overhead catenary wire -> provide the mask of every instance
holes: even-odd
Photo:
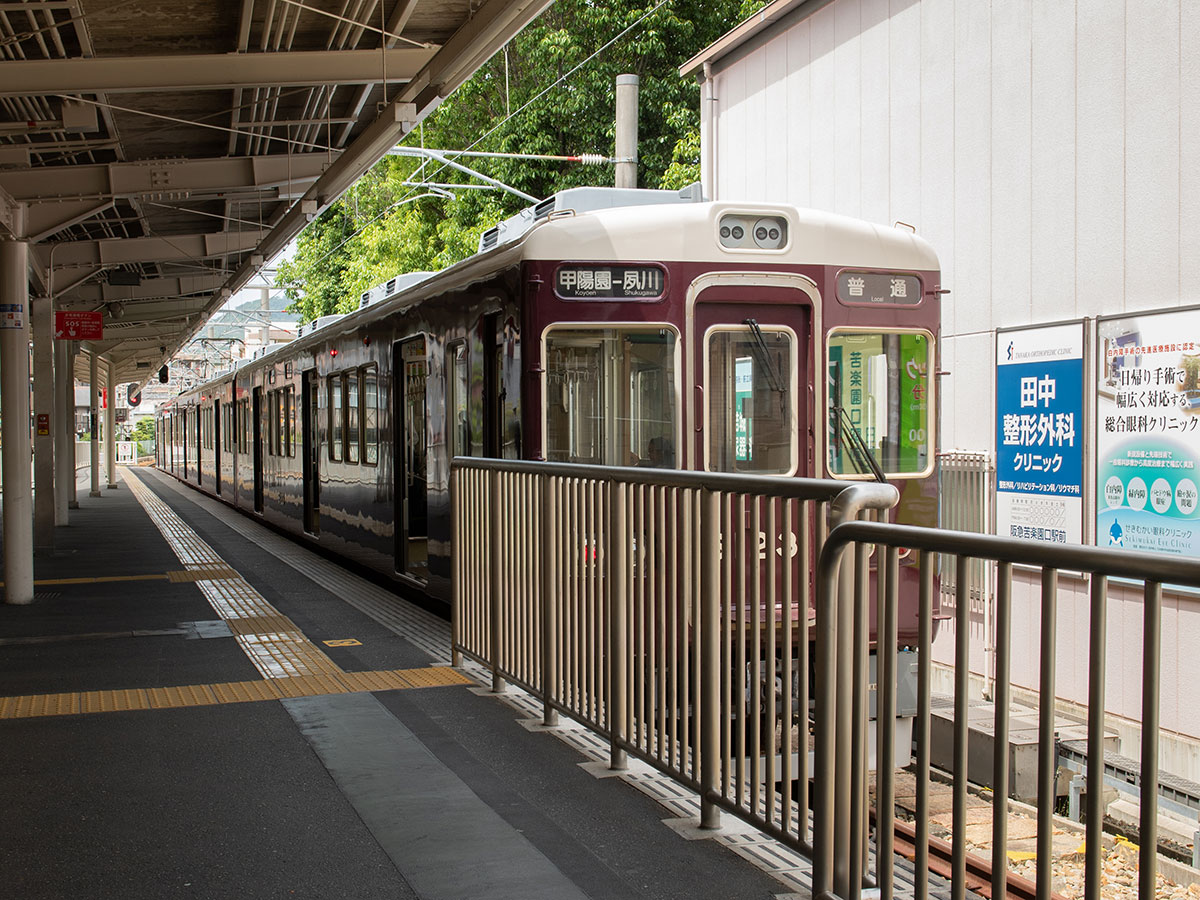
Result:
[[[450,154],[466,155],[506,124],[556,88],[565,83],[568,79],[643,23],[671,0],[661,0],[633,22],[624,28],[576,65],[556,79],[514,111],[509,113],[499,122],[461,151],[441,151]],[[359,235],[368,227],[392,209],[412,200],[421,199],[426,195],[414,196],[410,194],[394,203],[350,234],[320,257],[315,262],[323,260]],[[580,154],[579,162],[590,163],[596,154]],[[448,166],[444,160],[442,164],[425,177],[435,176]],[[432,183],[421,181],[412,186],[433,187]],[[417,171],[423,170],[429,159],[423,159]],[[435,196],[442,196],[450,193],[440,189]],[[542,159],[547,157],[529,154],[529,158]],[[624,161],[610,158],[608,162]],[[445,200],[453,198],[451,193]],[[423,126],[420,132],[423,140]],[[525,155],[516,155],[520,158]]]

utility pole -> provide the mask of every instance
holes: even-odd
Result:
[[[619,160],[615,165],[615,187],[620,188],[637,188],[638,140],[638,112],[639,76],[631,74],[623,74],[616,77],[615,100],[615,157]]]

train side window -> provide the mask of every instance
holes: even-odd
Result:
[[[447,406],[447,441],[449,454],[451,458],[470,454],[470,423],[468,413],[469,381],[470,373],[467,347],[465,343],[460,341],[450,346],[447,351],[449,376],[448,381],[449,394]]]
[[[872,477],[871,457],[886,475],[925,476],[932,470],[933,455],[930,386],[933,338],[928,332],[842,330],[828,335],[828,467],[834,476]]]
[[[343,457],[344,443],[342,376],[338,374],[329,376],[329,423],[330,445],[330,459],[334,461],[341,461]]]
[[[714,330],[708,335],[706,388],[708,449],[707,468],[712,471],[764,474],[787,474],[795,467],[797,434],[795,418],[795,337],[789,329],[762,327],[752,322],[745,327]]]
[[[291,386],[286,389],[287,398],[289,435],[288,456],[295,457],[298,443],[296,398],[295,387]]]
[[[275,451],[278,456],[285,456],[286,437],[286,397],[283,389],[277,389],[274,393],[276,399],[275,403],[276,425],[275,433],[276,445]]]
[[[363,369],[363,423],[364,451],[363,462],[368,465],[378,465],[378,377],[376,369],[373,365]]]
[[[360,385],[361,373],[357,371],[348,372],[345,378],[347,389],[346,413],[347,417],[347,462],[355,464],[359,463],[362,437],[360,430],[361,417],[360,412]]]
[[[672,330],[656,326],[615,329],[555,329],[546,336],[545,451],[547,460],[612,465],[639,465],[672,468],[676,465],[675,443],[678,427],[676,396],[676,335]]]
[[[290,456],[292,415],[290,411],[291,389],[285,388],[279,390],[280,396],[280,456]]]

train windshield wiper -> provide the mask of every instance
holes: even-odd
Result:
[[[785,389],[772,360],[761,329],[756,320],[752,318],[746,318],[743,323],[748,326],[753,339],[752,348],[754,354],[768,381],[770,389],[777,393],[783,393]]]
[[[834,428],[842,433],[848,446],[849,453],[859,471],[864,474],[869,471],[879,483],[887,482],[882,469],[874,454],[852,422],[847,411],[842,406],[831,406],[830,411]]]

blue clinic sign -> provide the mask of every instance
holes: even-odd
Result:
[[[1083,326],[1079,323],[997,332],[996,372],[997,534],[1052,543],[1082,543],[1083,502]]]

